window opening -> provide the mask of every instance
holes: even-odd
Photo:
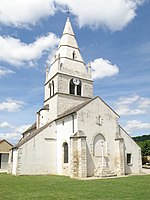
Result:
[[[66,143],[64,143],[63,147],[64,145],[64,163],[68,163],[68,144]]]
[[[80,95],[81,97],[81,80],[79,85],[77,85],[77,95]]]
[[[52,95],[54,95],[54,81],[52,81]]]
[[[62,69],[63,65],[63,63],[60,63],[60,69]]]
[[[127,156],[127,164],[131,164],[131,153],[128,153]]]
[[[49,86],[50,98],[52,96],[51,91],[51,84],[49,84]]]
[[[71,79],[70,82],[70,94],[75,94],[75,84],[73,83],[73,79]]]
[[[70,94],[79,95],[81,96],[81,81],[79,79],[75,78],[74,78],[70,80],[69,88],[69,92]],[[75,82],[76,79],[78,82]]]
[[[73,57],[73,61],[75,58],[75,51],[73,51],[72,55]]]

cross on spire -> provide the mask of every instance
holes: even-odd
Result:
[[[70,12],[69,7],[66,12],[68,14],[68,18],[70,16]]]

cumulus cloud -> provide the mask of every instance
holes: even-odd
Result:
[[[58,4],[62,6],[62,10],[66,6],[70,8],[70,10],[76,17],[80,27],[87,25],[93,28],[102,27],[107,27],[109,30],[114,31],[122,30],[126,25],[134,19],[136,15],[136,11],[139,5],[140,5],[145,2],[143,1],[145,0],[110,0],[98,0],[100,1],[94,0],[78,0],[74,1],[70,0],[55,0]]]
[[[0,66],[0,77],[4,76],[8,74],[14,74],[15,72],[11,70],[4,67]]]
[[[28,0],[24,1],[16,0],[1,0],[0,7],[0,23],[20,27],[28,25],[34,25],[42,18],[53,15],[59,10],[63,11],[66,10],[66,7],[69,7],[71,13],[75,16],[78,23],[81,28],[86,25],[93,28],[100,27],[106,27],[112,31],[122,30],[126,25],[134,19],[136,15],[136,11],[139,5],[141,5],[145,0],[105,0],[76,0]]]
[[[22,133],[26,130],[31,126],[31,124],[27,124],[18,126],[13,125],[8,122],[2,122],[0,123],[0,127],[1,129],[5,129],[8,131],[5,133],[1,133],[0,135],[0,139],[5,139],[13,143],[19,142],[17,141],[22,137]]]
[[[15,127],[13,126],[9,123],[5,121],[6,122],[0,122],[0,128],[11,128],[11,129]]]
[[[2,23],[8,25],[12,25],[17,27],[29,25],[35,25],[37,21],[41,18],[46,17],[50,15],[54,15],[55,11],[54,1],[52,0],[27,0],[23,1],[17,0],[1,0],[0,3],[0,23]]]
[[[23,106],[25,103],[23,101],[15,100],[14,100],[10,98],[6,99],[5,101],[1,102],[0,103],[0,111],[4,111],[13,112],[20,111]]]
[[[93,79],[101,79],[106,77],[110,77],[118,74],[119,70],[120,69],[116,66],[118,65],[113,65],[111,62],[102,58],[97,58],[99,59],[96,59],[92,62],[90,63],[92,68],[92,75]]]
[[[140,105],[139,106],[141,109],[150,108],[150,98],[145,98],[141,97],[140,101]]]
[[[3,51],[0,51],[0,61],[6,62],[10,64],[17,65],[17,66],[24,65],[32,66],[35,60],[40,58],[45,51],[49,52],[58,44],[59,40],[56,35],[52,33],[48,33],[48,34],[49,35],[38,38],[37,38],[35,42],[28,44],[21,42],[20,39],[16,39],[12,37],[6,36],[0,36],[0,45],[2,50],[3,48]]]
[[[127,97],[120,97],[118,100],[118,101],[115,106],[116,108],[116,112],[120,115],[136,115],[143,114],[147,113],[150,108],[150,99],[148,98],[138,96],[140,95],[135,94]]]
[[[136,130],[143,129],[141,130],[146,129],[150,129],[150,123],[148,123],[136,120],[130,120],[132,121],[128,121],[125,127],[125,129],[129,131],[130,132],[132,130]]]

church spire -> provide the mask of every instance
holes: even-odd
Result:
[[[74,34],[71,24],[69,16],[68,15],[66,22],[63,33],[62,35],[67,34],[73,35],[74,37]]]
[[[63,112],[70,108],[90,99],[93,97],[93,83],[92,78],[90,73],[90,66],[88,71],[80,53],[80,50],[77,43],[76,39],[69,17],[67,18],[59,45],[54,55],[52,64],[51,65],[49,74],[47,79],[45,83],[45,94],[44,103],[45,105],[49,104],[49,120],[53,120],[55,118]]]
[[[58,48],[63,45],[67,45],[72,47],[75,48],[79,48],[77,44],[75,36],[73,30],[70,20],[70,19],[68,16],[66,22],[62,35],[59,45],[59,46]]]
[[[49,75],[49,79],[50,79],[57,73],[65,73],[69,75],[76,76],[74,77],[78,76],[82,78],[87,78],[91,79],[91,75],[87,73],[87,70],[84,62],[80,53],[80,50],[78,46],[74,32],[71,24],[69,16],[68,15],[60,41],[58,48],[55,53],[53,63],[52,63]]]

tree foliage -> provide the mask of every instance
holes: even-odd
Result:
[[[139,141],[137,142],[142,141],[150,140],[150,135],[141,135],[143,136],[139,136],[133,137],[134,141]]]
[[[150,155],[150,140],[145,140],[147,141],[145,141],[140,142],[142,141],[138,142],[136,143],[141,147],[142,155],[142,156],[146,156]]]
[[[142,156],[146,156],[150,155],[150,135],[143,135],[141,136],[133,137],[134,141],[138,143],[137,144],[141,147],[142,155]]]

